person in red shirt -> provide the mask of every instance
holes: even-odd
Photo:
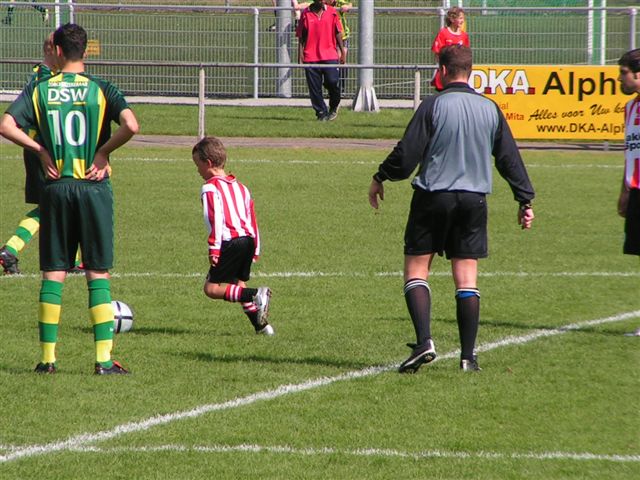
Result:
[[[440,52],[444,47],[457,44],[470,47],[469,36],[464,30],[465,14],[463,9],[459,7],[453,7],[448,10],[445,21],[446,26],[442,28],[434,39],[431,49],[435,56],[436,63],[439,63],[439,56]],[[437,69],[431,83],[439,92],[443,89],[443,83],[439,73],[439,69]]]
[[[304,68],[312,106],[316,113],[317,119],[321,121],[330,121],[336,118],[341,98],[340,83],[340,74],[337,65],[345,62],[346,54],[342,37],[342,27],[339,14],[335,8],[325,4],[325,0],[314,0],[312,4],[302,12],[296,32],[299,42],[299,63],[305,63],[335,65],[335,67],[314,67]],[[323,97],[323,84],[329,93],[329,106],[328,110]]]

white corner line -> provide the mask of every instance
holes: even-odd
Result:
[[[111,429],[92,433],[85,433],[72,436],[64,440],[44,444],[22,447],[0,456],[0,464],[25,458],[81,448],[93,443],[107,440],[131,433],[145,431],[153,427],[167,424],[184,419],[199,417],[207,413],[231,409],[281,397],[289,394],[302,392],[318,388],[338,382],[372,376],[396,369],[397,364],[382,366],[373,366],[360,370],[347,372],[333,377],[323,377],[306,381],[301,383],[282,385],[274,389],[260,392],[220,403],[202,405],[193,409],[162,415],[158,415],[139,421],[122,424]],[[515,337],[507,337],[499,341],[480,345],[477,351],[484,352],[511,345],[520,345],[540,338],[558,335],[577,330],[581,328],[621,321],[640,317],[640,309],[608,317],[569,324],[555,329],[545,330],[538,330],[528,335]],[[455,358],[459,355],[459,351],[453,351],[438,357],[434,361]]]
[[[117,447],[105,448],[93,446],[84,446],[71,449],[71,451],[79,453],[95,453],[108,454],[131,453],[176,452],[190,452],[210,454],[223,453],[256,453],[265,452],[275,454],[282,454],[306,456],[343,455],[361,457],[408,458],[416,460],[429,458],[482,459],[523,459],[542,460],[606,461],[622,463],[629,462],[640,463],[640,455],[614,455],[595,454],[587,452],[521,452],[507,453],[483,451],[461,451],[439,450],[405,451],[393,449],[376,448],[343,449],[332,447],[314,447],[298,448],[285,445],[277,445],[267,446],[252,444],[224,445],[225,444],[199,445],[166,444],[155,446],[125,447]]]

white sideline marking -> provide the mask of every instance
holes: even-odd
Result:
[[[309,456],[332,455],[336,454],[363,457],[391,457],[408,458],[417,460],[426,458],[487,459],[518,459],[551,460],[599,461],[620,462],[640,462],[640,455],[607,455],[588,453],[569,452],[507,453],[481,451],[475,452],[462,451],[430,450],[413,452],[390,449],[369,448],[363,449],[339,449],[331,447],[313,448],[298,448],[287,446],[264,446],[252,444],[195,446],[190,446],[172,444],[156,446],[136,447],[120,447],[104,448],[92,446],[78,447],[69,450],[80,453],[102,453],[107,454],[122,453],[179,452],[214,453],[258,453],[262,452],[278,454],[285,454]]]
[[[255,164],[290,164],[295,165],[299,164],[320,165],[379,165],[380,160],[373,151],[372,160],[368,161],[360,160],[290,160],[258,158],[234,158],[230,161],[234,163]],[[621,169],[620,164],[563,164],[559,163],[549,164],[545,164],[529,163],[525,162],[527,168],[575,169],[587,168],[602,169]],[[160,157],[134,157],[124,156],[115,158],[116,166],[118,161],[132,161],[138,163],[184,163],[190,161],[190,156],[186,156],[182,158]],[[8,160],[22,160],[22,156],[15,155],[4,157]],[[184,150],[189,151],[188,146]]]
[[[381,277],[401,277],[404,273],[396,271],[368,273],[364,272],[333,272],[311,271],[287,271],[283,272],[252,272],[252,276],[256,278],[310,278],[325,277],[368,278],[372,276]],[[640,277],[640,271],[625,272],[519,272],[479,272],[478,277],[519,277],[523,278],[530,277]],[[134,272],[120,273],[111,271],[111,276],[115,278],[141,278],[146,277],[169,278],[204,278],[207,272],[195,273],[186,273]],[[19,275],[0,275],[0,281],[16,281],[20,279],[27,279],[40,278],[40,274],[23,274]],[[431,272],[429,276],[451,276],[450,272]]]
[[[349,372],[332,377],[323,377],[296,384],[283,385],[271,390],[256,393],[221,403],[203,405],[190,410],[155,416],[141,421],[126,423],[105,431],[75,435],[65,440],[20,448],[0,456],[0,463],[5,463],[23,458],[80,448],[94,442],[107,440],[129,433],[145,431],[155,426],[167,424],[184,419],[198,417],[210,412],[226,410],[240,407],[266,400],[270,400],[294,393],[310,390],[342,381],[368,377],[392,370],[397,369],[397,364],[382,366],[375,366],[356,371]],[[570,324],[556,329],[546,330],[539,330],[524,336],[505,338],[499,341],[478,346],[478,351],[483,352],[510,345],[520,345],[540,338],[562,334],[582,328],[640,317],[640,309],[604,318]],[[433,361],[455,358],[459,357],[459,349],[438,357]]]

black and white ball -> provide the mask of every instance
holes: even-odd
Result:
[[[114,314],[114,333],[124,333],[132,330],[133,326],[133,312],[127,304],[123,302],[112,300],[112,306]]]

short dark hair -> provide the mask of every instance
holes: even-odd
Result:
[[[618,65],[626,67],[634,73],[640,72],[640,48],[629,51],[622,55],[618,62]]]
[[[71,23],[60,26],[54,33],[53,44],[60,47],[66,59],[73,61],[81,60],[84,56],[87,44],[87,33],[81,26]]]
[[[447,75],[454,77],[464,74],[468,76],[471,74],[472,66],[472,52],[470,48],[463,45],[458,44],[445,47],[440,51],[439,58],[439,63],[446,67]]]
[[[203,162],[209,160],[212,162],[212,166],[218,168],[224,168],[227,158],[226,150],[221,140],[215,137],[204,137],[192,148],[192,155],[196,157],[198,161]]]

